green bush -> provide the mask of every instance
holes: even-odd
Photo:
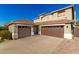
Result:
[[[8,30],[4,30],[0,32],[1,41],[2,40],[7,39],[5,40],[9,39],[8,40],[12,39],[12,35],[11,34]]]

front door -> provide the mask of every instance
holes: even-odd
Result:
[[[37,35],[39,30],[38,26],[34,26],[34,35]]]

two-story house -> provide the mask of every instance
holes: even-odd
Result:
[[[53,11],[47,14],[42,14],[37,17],[34,19],[34,23],[30,21],[26,20],[16,20],[11,22],[5,25],[7,25],[9,29],[9,30],[12,34],[12,38],[15,39],[16,39],[28,36],[37,35],[37,34],[42,35],[46,35],[56,37],[66,38],[69,39],[73,39],[74,35],[75,37],[74,33],[75,29],[74,31],[74,25],[76,21],[75,20],[75,16],[74,5],[72,5],[67,7],[54,11]],[[76,36],[78,36],[77,34]]]

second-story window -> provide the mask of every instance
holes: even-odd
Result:
[[[40,16],[41,21],[42,20],[44,16]]]
[[[52,16],[54,13],[51,13]]]

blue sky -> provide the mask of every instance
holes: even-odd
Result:
[[[55,10],[65,7],[71,5],[69,4],[0,4],[0,25],[4,25],[4,24],[13,20],[25,19],[32,20],[40,14],[43,13],[48,13]],[[75,9],[77,13],[76,12],[77,16],[76,14],[77,21],[79,19],[79,15],[78,17],[79,13],[79,5],[75,5]]]

